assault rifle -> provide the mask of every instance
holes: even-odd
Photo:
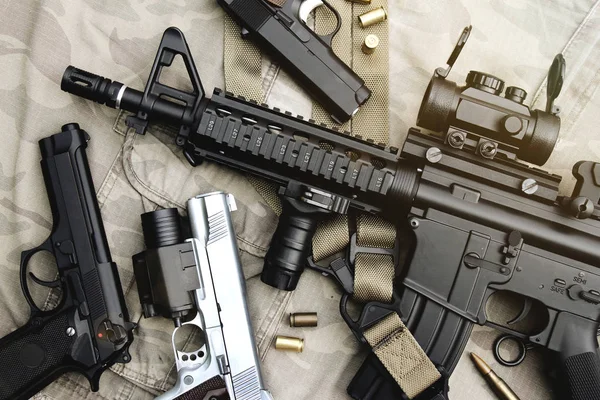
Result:
[[[564,60],[559,54],[549,72],[547,110],[533,110],[523,104],[526,94],[520,87],[504,88],[504,82],[486,73],[471,71],[463,88],[446,79],[470,33],[470,27],[464,31],[445,68],[438,68],[427,89],[416,124],[427,131],[411,128],[402,151],[314,124],[309,120],[217,90],[206,99],[186,42],[181,32],[171,27],[166,31],[144,93],[70,66],[63,76],[62,89],[97,102],[137,113],[128,119],[128,124],[144,134],[149,118],[179,124],[178,142],[192,166],[208,160],[262,177],[278,185],[284,209],[265,262],[262,281],[280,289],[294,290],[310,252],[312,235],[320,218],[331,213],[364,212],[379,214],[410,230],[408,237],[410,256],[398,275],[394,304],[367,303],[359,320],[353,321],[344,309],[348,296],[342,298],[341,312],[356,335],[364,341],[363,331],[391,313],[399,314],[433,362],[449,374],[454,369],[474,323],[491,325],[556,352],[567,383],[568,396],[573,399],[597,399],[600,392],[600,363],[597,351],[596,332],[600,315],[600,277],[596,266],[600,264],[600,165],[593,162],[577,162],[573,171],[578,181],[572,196],[558,197],[560,177],[526,165],[521,160],[540,165],[548,159],[559,135],[560,121],[554,101],[560,91],[565,71]],[[526,335],[488,321],[484,305],[494,292],[507,290],[529,298],[516,322],[526,317],[533,302],[541,303],[547,311],[547,321],[539,332]],[[158,83],[162,68],[170,65],[176,53],[183,56],[194,88],[191,94]]]

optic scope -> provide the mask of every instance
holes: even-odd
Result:
[[[518,159],[541,166],[546,162],[553,150],[558,138],[560,127],[559,109],[552,104],[560,92],[565,72],[565,62],[562,55],[557,55],[550,69],[548,79],[548,103],[545,111],[533,109],[524,104],[527,94],[524,89],[514,86],[505,87],[504,81],[488,73],[477,71],[469,71],[464,87],[446,78],[469,36],[471,27],[466,27],[448,61],[448,67],[436,69],[424,96],[418,115],[417,123],[420,127],[445,134],[447,143],[455,148],[474,148],[482,157],[493,158],[499,154],[503,154],[509,158]]]

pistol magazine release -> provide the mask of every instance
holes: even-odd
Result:
[[[21,286],[30,310],[30,320],[23,326],[0,340],[0,400],[28,399],[64,373],[77,372],[87,377],[93,391],[97,391],[101,374],[116,362],[125,363],[130,361],[128,350],[133,338],[132,332],[134,325],[130,323],[116,265],[111,258],[85,151],[89,137],[76,123],[64,125],[61,132],[38,141],[42,156],[41,167],[53,217],[53,226],[49,238],[38,247],[22,253],[20,269]],[[59,272],[56,281],[46,282],[27,272],[28,263],[33,255],[43,250],[54,255]],[[52,311],[41,310],[34,301],[28,286],[28,278],[39,285],[62,289],[62,299]]]
[[[174,387],[158,398],[163,400],[174,399],[186,393],[202,398],[208,394],[217,398],[223,398],[225,390],[231,400],[255,399],[272,400],[271,395],[264,389],[256,347],[246,301],[245,283],[230,215],[236,209],[234,197],[221,192],[191,198],[187,204],[190,238],[184,240],[182,222],[176,209],[166,209],[142,215],[142,220],[147,250],[133,257],[134,269],[145,317],[149,318],[158,315],[173,319],[176,327],[172,337],[178,375],[177,381]],[[185,325],[194,325],[202,335],[202,347],[191,352],[178,349],[175,343],[176,330]]]

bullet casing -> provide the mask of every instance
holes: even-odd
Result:
[[[379,44],[380,41],[377,35],[371,34],[365,38],[365,39],[362,45],[362,49],[363,53],[368,54],[373,54],[375,50]]]
[[[313,312],[306,313],[291,313],[289,317],[289,321],[290,327],[314,327],[318,326],[318,320],[317,313]]]
[[[494,371],[492,371],[483,377],[490,386],[502,400],[521,400],[514,392],[506,383],[503,379],[498,376]]]
[[[387,18],[387,12],[383,7],[379,7],[359,16],[359,23],[362,28],[365,28],[386,20]]]
[[[347,0],[347,1],[355,3],[364,4],[368,5],[371,4],[371,0]]]
[[[278,350],[282,350],[295,351],[299,353],[303,351],[304,345],[304,339],[297,338],[293,337],[283,336],[277,336],[275,342],[275,348]]]
[[[482,358],[475,354],[471,352],[471,359],[477,369],[481,374],[492,389],[501,400],[521,400],[508,385],[505,381],[496,374]]]

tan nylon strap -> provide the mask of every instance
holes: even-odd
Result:
[[[261,178],[259,178],[253,175],[247,174],[247,178],[252,185],[255,189],[263,198],[269,207],[274,211],[277,216],[280,216],[282,212],[282,205],[281,200],[277,193],[278,185]]]
[[[387,303],[392,302],[393,284],[395,274],[394,261],[390,255],[362,253],[357,253],[354,268],[355,273],[354,284],[354,299],[361,302],[376,301]],[[357,217],[356,233],[357,245],[362,247],[385,248],[393,248],[396,235],[396,230],[394,225],[387,221],[375,216],[367,214],[362,214]]]
[[[364,336],[381,362],[394,378],[408,397],[412,399],[439,380],[441,376],[426,354],[403,323],[397,313],[392,313],[377,324],[365,331]]]
[[[373,139],[375,143],[388,143],[390,131],[389,118],[389,21],[382,22],[363,29],[359,24],[358,15],[382,6],[388,13],[388,0],[372,0],[370,5],[351,3],[353,7],[352,29],[353,33],[352,40],[353,62],[351,67],[365,82],[366,86],[372,91],[372,96],[362,107],[352,120],[352,134],[361,136],[368,139]],[[374,34],[379,37],[380,42],[374,53],[369,55],[362,52],[361,47],[368,34]]]
[[[396,236],[396,230],[395,225],[388,221],[370,214],[362,214],[357,217],[357,244],[362,247],[385,248],[390,249],[394,247]]]
[[[225,84],[226,90],[231,92],[259,102],[264,102],[261,78],[262,68],[262,56],[260,50],[249,40],[242,39],[241,34],[241,30],[238,24],[227,15],[225,16],[224,37],[224,62]]]
[[[314,261],[317,262],[324,259],[345,249],[349,244],[348,221],[348,216],[336,214],[328,220],[320,222],[315,233],[312,240],[313,256]]]

